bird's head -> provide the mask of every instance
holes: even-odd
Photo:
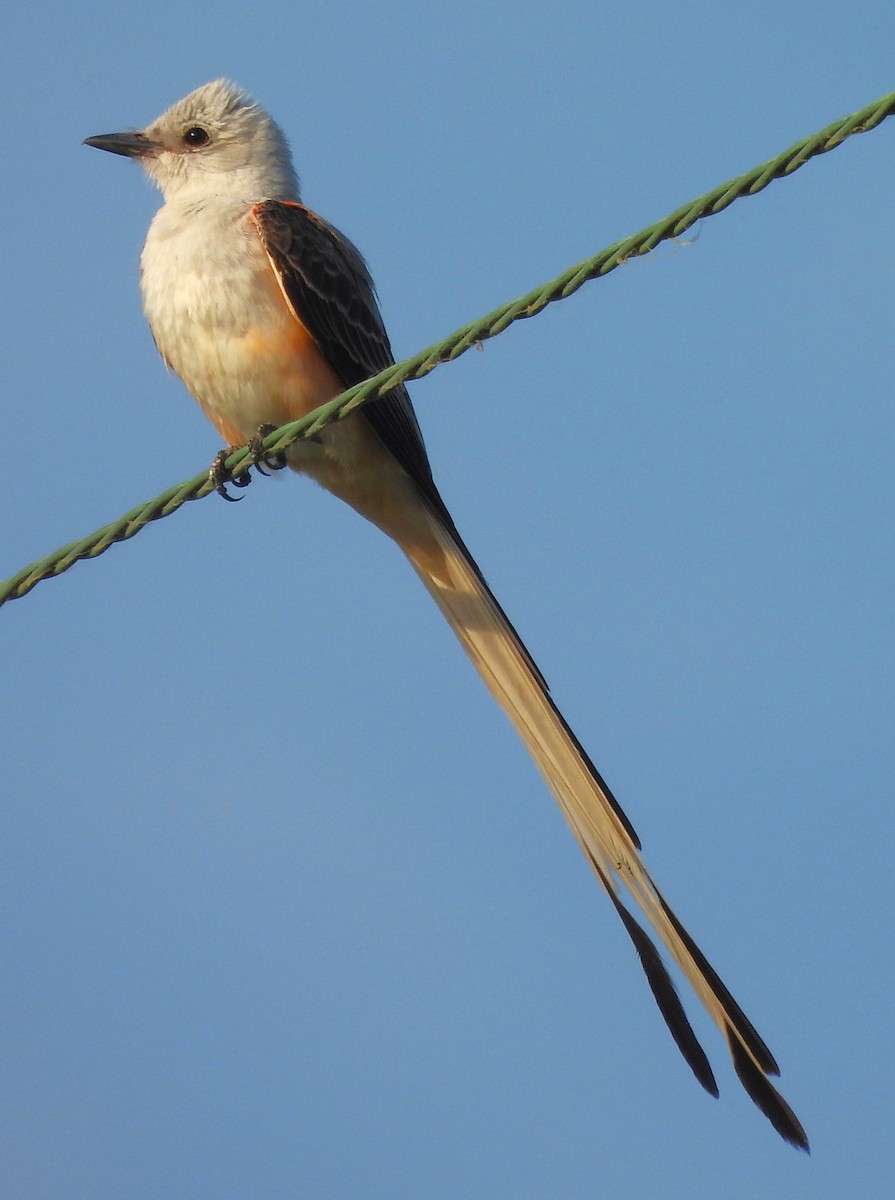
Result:
[[[144,129],[87,138],[84,144],[138,160],[168,200],[200,201],[212,194],[224,194],[254,202],[261,199],[298,199],[298,186],[286,138],[272,118],[237,86],[221,78],[195,90],[175,104]]]

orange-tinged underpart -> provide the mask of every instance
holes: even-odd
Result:
[[[303,417],[344,390],[344,384],[291,304],[277,266],[266,253],[251,276],[255,294],[255,323],[212,346],[191,388],[205,414],[228,446],[237,447],[251,440],[261,424],[281,425]],[[450,578],[444,550],[434,528],[437,521],[420,492],[361,412],[329,426],[315,444],[297,443],[286,453],[290,467],[308,475],[392,537],[424,574],[447,586]],[[211,401],[199,380],[218,372],[241,382],[241,388],[214,387]]]
[[[199,404],[205,416],[217,430],[227,446],[235,448],[246,443],[247,439],[240,428],[209,408],[199,400]]]
[[[273,266],[265,255],[253,277],[256,290],[255,322],[224,341],[209,342],[208,358],[185,381],[208,418],[228,444],[240,445],[252,437],[260,424],[281,425],[305,416],[343,390],[344,385],[303,323],[289,304]],[[207,378],[221,375],[222,370],[242,385],[232,390],[218,383],[213,389],[203,385]]]

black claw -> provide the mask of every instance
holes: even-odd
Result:
[[[227,458],[242,447],[230,446],[218,452],[209,470],[209,479],[216,492],[227,501],[237,501],[243,497],[231,495],[227,490],[226,484],[230,483],[237,488],[244,489],[252,482],[250,469],[246,468],[232,476],[225,465]],[[271,424],[262,424],[248,444],[251,457],[251,464],[263,475],[268,476],[271,472],[281,470],[287,466],[286,452],[280,451],[265,453],[262,440],[277,428]]]
[[[225,465],[226,459],[239,447],[228,447],[218,452],[209,469],[209,479],[215,490],[221,497],[230,502],[236,502],[243,497],[230,495],[226,488],[227,482],[232,482],[235,487],[242,488],[247,487],[251,481],[250,473],[246,470],[241,472],[236,476],[231,476]]]
[[[270,453],[265,452],[262,441],[277,428],[274,424],[265,423],[260,426],[249,443],[253,464],[263,476],[284,469],[287,464],[285,451],[278,451]]]
[[[266,454],[253,460],[253,465],[258,472],[263,476],[270,477],[271,473],[285,468],[287,464],[284,452],[277,452],[274,454]]]

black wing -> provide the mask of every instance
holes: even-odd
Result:
[[[333,227],[300,203],[270,200],[257,204],[252,212],[265,248],[280,278],[289,302],[331,366],[347,388],[389,367],[395,360],[379,310],[371,277],[359,250]],[[386,446],[452,529],[453,525],[434,483],[422,436],[406,389],[402,384],[364,407],[360,415],[367,419]]]

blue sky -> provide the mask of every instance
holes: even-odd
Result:
[[[502,1198],[880,1196],[891,1174],[893,647],[892,189],[895,123],[887,123],[412,387],[437,477],[458,524],[574,726],[638,828],[652,872],[780,1060],[783,1090],[810,1132],[810,1160],[783,1145],[741,1091],[711,1025],[682,993],[717,1069],[721,1100],[703,1095],[668,1037],[625,937],[533,767],[397,551],[347,509],[295,477],[255,485],[239,506],[206,499],[2,610],[5,791],[0,811],[0,1145],[6,1194],[20,1198]],[[291,138],[307,201],[345,231],[368,256],[397,353],[408,354],[894,87],[892,5],[776,4],[383,4],[68,6],[38,2],[6,14],[0,57],[5,85],[1,364],[6,453],[0,536],[3,576],[203,468],[219,447],[214,432],[157,357],[140,310],[136,262],[157,197],[133,165],[80,147],[83,136],[145,123],[192,87],[222,74],[238,80],[271,109]]]

